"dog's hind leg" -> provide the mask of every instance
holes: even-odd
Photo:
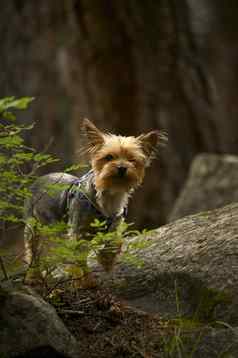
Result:
[[[27,284],[33,285],[38,284],[42,281],[42,276],[40,268],[40,255],[41,251],[40,246],[40,236],[37,234],[33,224],[28,220],[25,226],[24,233],[25,258],[25,260],[28,265],[28,267],[24,282]]]

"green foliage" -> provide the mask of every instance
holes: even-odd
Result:
[[[14,97],[8,97],[0,100],[0,228],[3,232],[10,227],[14,228],[18,225],[24,222],[23,215],[24,200],[31,195],[28,190],[29,186],[35,178],[39,169],[57,160],[50,155],[43,153],[38,153],[33,149],[26,146],[24,138],[25,132],[33,129],[34,124],[26,125],[18,123],[16,116],[17,111],[27,109],[34,98],[26,97],[18,99]],[[1,270],[5,279],[7,276],[7,270],[13,272],[19,269],[19,260],[10,252],[0,255],[1,265]]]
[[[24,132],[32,129],[34,125],[27,125],[17,124],[15,111],[26,109],[33,100],[33,98],[25,97],[18,99],[12,97],[8,97],[0,100],[0,222],[4,223],[5,222],[22,222],[23,208],[23,203],[26,197],[30,195],[27,188],[34,179],[38,169],[44,166],[56,161],[56,159],[49,155],[44,153],[38,153],[33,149],[27,147],[24,143]]]
[[[201,322],[195,317],[189,318],[183,317],[180,306],[179,289],[178,291],[177,281],[175,281],[175,293],[177,314],[177,318],[171,319],[167,322],[167,330],[169,327],[171,332],[169,335],[167,331],[163,338],[163,349],[165,353],[166,357],[171,358],[175,357],[188,358],[192,358],[194,357],[199,346],[201,340],[207,331],[207,326]]]
[[[215,329],[217,330],[221,328],[229,330],[235,337],[236,333],[234,327],[227,323],[222,321],[217,321],[214,316],[213,311],[217,304],[224,302],[229,303],[227,296],[224,292],[220,292],[213,289],[201,289],[198,293],[196,290],[195,294],[199,297],[201,301],[193,315],[189,317],[188,315],[184,316],[181,311],[181,306],[179,288],[176,280],[175,283],[175,293],[177,316],[178,317],[164,321],[164,331],[162,336],[163,342],[163,350],[166,357],[171,358],[177,357],[186,358],[191,358],[196,357],[200,345],[204,338]],[[232,357],[229,352],[233,345],[228,345],[222,353],[215,355],[218,357]]]
[[[45,250],[48,254],[42,256],[40,264],[41,266],[41,270],[47,272],[52,272],[65,265],[75,265],[80,267],[88,272],[89,268],[86,264],[87,259],[91,262],[96,261],[101,252],[104,255],[111,254],[117,256],[118,249],[124,244],[119,260],[139,268],[143,267],[143,260],[138,257],[139,251],[144,249],[152,244],[152,240],[145,240],[145,235],[149,233],[145,229],[142,233],[137,230],[131,230],[131,225],[123,221],[112,231],[106,231],[106,222],[95,219],[91,226],[93,229],[94,234],[89,234],[89,239],[73,238],[65,239],[65,236],[69,230],[68,226],[65,222],[61,222],[51,225],[43,225],[38,222],[30,223],[34,225],[34,231],[42,237],[47,237],[45,244]]]

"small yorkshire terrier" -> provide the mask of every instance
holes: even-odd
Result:
[[[69,229],[67,235],[70,239],[81,239],[90,240],[91,224],[95,219],[103,220],[106,224],[106,229],[111,232],[123,220],[126,214],[129,199],[133,192],[143,181],[145,174],[145,168],[149,166],[155,155],[158,146],[165,137],[157,131],[152,131],[137,137],[116,135],[102,132],[86,118],[83,122],[83,130],[86,140],[84,148],[89,155],[91,170],[81,178],[64,173],[53,173],[38,178],[31,188],[32,196],[26,203],[26,216],[27,224],[25,228],[25,258],[31,269],[26,277],[26,282],[30,283],[34,282],[39,274],[39,264],[44,240],[35,233],[33,225],[31,225],[32,219],[46,225],[53,224],[60,221],[66,221]],[[110,271],[113,267],[115,260],[121,249],[121,242],[114,246],[109,243],[97,254],[97,259],[106,271]],[[56,189],[53,195],[48,192],[47,187],[56,184]],[[86,259],[82,264],[85,274],[88,270]],[[77,276],[77,270],[71,270],[73,277]],[[60,189],[58,184],[63,185]]]

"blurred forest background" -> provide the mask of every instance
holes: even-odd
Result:
[[[238,0],[111,0],[40,0],[2,0],[0,18],[0,74],[1,96],[34,96],[35,100],[28,111],[20,115],[21,120],[37,124],[27,140],[28,144],[41,151],[53,139],[49,151],[62,159],[60,166],[54,166],[53,170],[61,170],[64,165],[77,161],[75,154],[80,147],[79,133],[82,119],[86,116],[101,128],[126,135],[136,135],[152,129],[166,130],[169,137],[168,147],[161,150],[159,158],[148,171],[143,188],[139,190],[131,202],[129,221],[134,221],[140,227],[156,227],[164,223],[187,176],[190,164],[195,155],[201,152],[237,154],[238,147]]]

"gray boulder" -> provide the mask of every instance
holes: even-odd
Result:
[[[180,314],[191,317],[198,316],[202,319],[220,320],[232,324],[238,324],[238,204],[232,204],[223,208],[189,216],[155,230],[144,238],[149,242],[150,246],[138,252],[138,256],[144,260],[144,266],[139,269],[121,262],[116,268],[113,275],[113,286],[116,293],[138,307],[146,311],[157,312],[164,317],[173,318]],[[112,283],[104,277],[104,284],[108,286]]]
[[[187,180],[181,193],[176,201],[173,209],[169,217],[169,222],[176,220],[182,217],[202,211],[215,209],[224,206],[233,202],[238,202],[238,157],[231,155],[224,155],[202,154],[194,158]]]
[[[1,291],[0,298],[0,356],[4,358],[22,354],[32,351],[36,352],[34,356],[39,356],[37,351],[50,351],[52,356],[79,358],[80,354],[79,345],[64,325],[56,313],[55,309],[38,296],[31,291],[27,290],[8,290]]]
[[[139,269],[121,262],[114,272],[113,280],[104,280],[104,285],[112,287],[116,294],[138,309],[157,314],[164,319],[182,318],[186,322],[199,322],[203,328],[196,328],[194,333],[186,329],[184,342],[188,342],[187,354],[191,353],[197,341],[196,353],[194,357],[205,357],[214,358],[219,356],[238,357],[238,217],[238,203],[226,206],[220,209],[204,212],[186,217],[164,226],[147,235],[144,239],[151,244],[147,248],[137,252],[138,256],[144,260],[144,266]],[[201,333],[201,339],[197,340]]]

